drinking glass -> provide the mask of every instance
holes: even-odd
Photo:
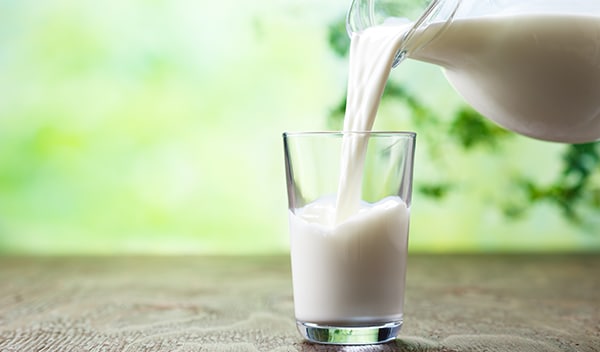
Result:
[[[283,134],[288,198],[294,304],[297,327],[304,338],[312,342],[328,344],[369,344],[386,342],[395,338],[402,325],[414,154],[416,134],[411,132],[302,132]]]

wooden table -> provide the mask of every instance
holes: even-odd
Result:
[[[288,257],[172,257],[34,258],[12,257],[0,258],[0,351],[330,351],[600,351],[600,255],[558,256],[515,255],[489,256],[426,256],[414,255],[409,258],[404,326],[400,338],[388,344],[358,347],[335,347],[310,344],[302,341],[295,328],[289,262]]]

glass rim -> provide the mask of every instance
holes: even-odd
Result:
[[[401,136],[410,138],[415,139],[418,133],[410,131],[298,131],[294,132],[294,131],[289,132],[287,131],[282,133],[284,138],[293,137],[300,137],[307,136],[305,137],[326,136],[336,136],[340,137],[346,135],[364,135],[385,137],[386,136]]]

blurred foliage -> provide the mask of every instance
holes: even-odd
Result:
[[[281,160],[281,132],[286,129],[301,129],[319,118],[314,104],[297,105],[297,101],[319,102],[313,95],[326,97],[326,88],[310,87],[316,77],[324,77],[323,59],[312,55],[297,56],[297,46],[308,52],[318,52],[325,45],[316,38],[317,29],[306,28],[306,18],[315,19],[315,13],[299,2],[243,2],[228,0],[217,2],[186,0],[171,1],[109,0],[102,2],[50,0],[44,1],[25,0],[21,1],[0,1],[0,117],[0,253],[273,253],[287,250],[284,170]],[[323,13],[343,12],[329,4],[318,4]]]
[[[579,224],[583,221],[580,211],[582,207],[595,209],[600,216],[600,188],[592,182],[592,176],[600,170],[600,143],[570,144],[563,156],[563,162],[562,171],[555,182],[547,186],[538,185],[530,180],[524,179],[517,182],[531,203],[546,201],[550,202],[561,208],[564,215],[570,220]],[[510,216],[522,216],[527,210],[523,203],[507,208],[506,214]]]
[[[329,46],[337,56],[342,57],[346,57],[349,51],[350,43],[346,27],[345,19],[344,21],[335,21],[330,24],[328,30],[328,38]]]
[[[418,187],[416,187],[419,192],[424,195],[431,198],[440,199],[445,197],[450,190],[451,192],[452,184],[425,184],[421,183]]]
[[[476,111],[469,107],[465,106],[456,112],[455,117],[452,122],[449,131],[450,135],[453,136],[462,147],[467,150],[478,145],[488,145],[492,147],[496,146],[498,140],[506,136],[510,135],[510,132],[490,122],[484,118]]]
[[[276,253],[288,250],[284,171],[282,160],[281,131],[340,129],[345,108],[348,40],[343,17],[349,3],[312,0],[242,2],[234,0],[118,1],[21,0],[0,2],[0,235],[0,253],[40,254],[187,253],[233,254]],[[411,129],[418,133],[411,251],[600,250],[600,236],[594,236],[600,227],[600,177],[597,144],[564,146],[530,140],[500,129],[464,105],[447,84],[438,68],[415,65],[409,60],[393,71],[403,79],[388,81],[377,124],[384,129]]]

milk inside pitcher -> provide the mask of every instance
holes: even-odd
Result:
[[[548,0],[544,1],[530,0],[446,0],[422,1],[400,0],[354,0],[348,14],[347,26],[350,34],[375,26],[397,26],[403,37],[397,52],[395,65],[406,59],[413,59],[442,66],[448,80],[465,101],[487,118],[510,130],[536,139],[568,143],[582,143],[600,140],[600,0]]]

